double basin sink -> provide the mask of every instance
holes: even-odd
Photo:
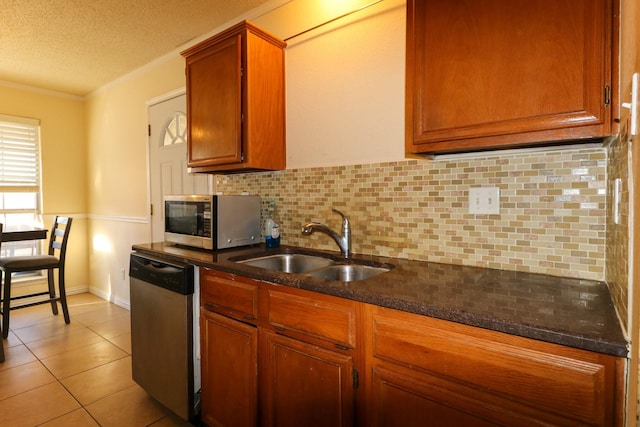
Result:
[[[277,254],[239,260],[236,262],[255,267],[262,268],[268,270],[302,275],[315,278],[331,281],[341,281],[348,282],[364,280],[389,271],[393,267],[383,264],[369,265],[352,259],[337,261],[333,259],[318,255],[313,255],[294,253],[281,253]]]

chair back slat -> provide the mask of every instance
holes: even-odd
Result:
[[[55,255],[56,250],[59,251],[58,257],[62,266],[65,260],[67,243],[73,218],[69,217],[56,216],[53,223],[51,234],[48,255]]]

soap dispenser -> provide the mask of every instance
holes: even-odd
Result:
[[[278,225],[275,219],[275,201],[269,199],[267,209],[267,218],[265,222],[265,244],[266,248],[278,248],[280,245],[280,230]]]

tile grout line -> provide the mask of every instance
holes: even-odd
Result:
[[[77,403],[82,410],[87,413],[90,418],[99,426],[101,425],[95,417],[91,414],[71,391],[62,383],[62,379],[58,378],[43,362],[44,360],[37,356],[25,341],[17,335],[14,331],[14,335],[35,358],[46,371],[53,377],[60,387],[62,387]],[[61,414],[53,418],[49,419],[40,424],[44,424],[63,417],[69,415],[69,414],[78,410],[78,408],[76,408],[67,413]],[[85,325],[81,325],[84,327],[88,329]],[[36,342],[37,340],[32,341]]]
[[[103,335],[80,321],[75,322],[100,337],[101,341],[105,341],[117,348],[124,353],[124,356],[118,358],[101,364],[69,376],[65,378],[58,378],[47,366],[43,361],[49,357],[53,357],[64,353],[64,351],[56,354],[41,358],[28,345],[41,340],[26,341],[17,334],[16,334],[14,329],[9,328],[9,332],[13,334],[20,344],[31,354],[40,365],[43,368],[51,375],[54,381],[49,384],[57,383],[78,404],[79,408],[76,408],[68,412],[46,420],[40,424],[44,424],[68,415],[80,409],[82,409],[99,427],[101,424],[94,416],[71,391],[68,387],[65,386],[62,380],[100,367],[108,364],[131,356],[131,354],[125,349],[119,346]],[[25,393],[47,385],[48,384],[25,391],[9,397],[10,398]],[[91,404],[107,398],[116,393],[112,393],[97,400]],[[37,322],[33,324],[25,325],[23,328],[31,327],[36,325],[41,322]],[[161,418],[155,421],[158,421],[163,418]],[[17,368],[17,366],[12,368]]]
[[[18,368],[26,363],[38,362],[40,368],[44,368],[41,375],[49,374],[53,380],[46,384],[35,386],[36,382],[25,384],[32,388],[7,397],[12,398],[40,388],[46,386],[51,386],[57,383],[61,388],[59,392],[71,396],[70,405],[73,401],[77,406],[62,414],[53,413],[41,415],[49,418],[41,421],[37,421],[39,425],[58,420],[57,422],[67,422],[66,417],[83,417],[87,423],[94,423],[99,426],[104,425],[99,421],[104,416],[103,411],[104,405],[111,406],[109,400],[116,402],[120,398],[113,398],[126,390],[132,390],[136,388],[137,384],[132,384],[116,391],[110,390],[108,394],[103,396],[84,405],[80,400],[83,395],[83,391],[76,395],[72,391],[75,386],[67,380],[77,375],[82,375],[116,362],[123,363],[125,358],[131,358],[130,342],[126,341],[131,334],[125,322],[121,319],[118,326],[112,327],[94,326],[102,323],[110,323],[113,314],[119,318],[120,313],[107,310],[109,319],[104,322],[94,323],[103,307],[96,310],[95,316],[91,314],[92,310],[80,312],[77,316],[88,314],[85,320],[94,325],[90,326],[72,318],[72,322],[78,326],[70,332],[82,334],[79,338],[68,341],[69,336],[64,333],[59,333],[55,326],[46,324],[47,320],[42,317],[42,313],[36,311],[26,314],[16,323],[18,329],[9,328],[13,338],[12,341],[16,350],[15,355],[20,356],[14,360],[17,365],[9,367],[8,369]],[[88,346],[82,336],[86,332],[93,334],[97,337],[94,344],[108,344],[118,351],[113,355],[114,359],[103,362],[103,358],[91,359],[93,363],[99,361],[97,366],[81,363],[77,366],[83,370],[69,375],[64,373],[74,369],[63,369],[58,373],[66,376],[60,379],[55,373],[58,360],[50,364],[51,370],[44,362],[49,358],[63,355],[68,352],[79,350],[79,355],[82,356],[82,348]],[[146,419],[143,425],[151,425],[166,418],[170,415],[163,410],[152,420]],[[95,413],[90,412],[86,407],[105,401],[97,405]],[[20,336],[15,332],[24,329]],[[22,355],[26,359],[33,359],[30,361],[24,362]],[[21,345],[26,351],[18,349]],[[154,406],[159,404],[153,400]],[[122,313],[123,317],[129,313]],[[106,301],[110,306],[112,302]],[[107,423],[107,418],[102,421]],[[42,353],[43,357],[37,355]],[[55,337],[60,338],[59,342]],[[70,344],[71,348],[66,348]]]

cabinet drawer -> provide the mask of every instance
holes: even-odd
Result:
[[[255,322],[258,317],[258,286],[238,279],[237,277],[214,272],[211,270],[204,270],[200,278],[201,288],[201,296],[202,306],[207,309],[213,311],[244,321]]]
[[[348,348],[355,348],[356,344],[355,333],[356,323],[355,304],[348,300],[343,303],[325,298],[318,294],[313,294],[313,298],[276,291],[268,290],[269,314],[269,324],[280,331],[284,330],[317,338]]]
[[[595,425],[606,425],[612,416],[615,391],[615,357],[569,348],[452,323],[403,313],[384,311],[393,315],[374,315],[372,321],[372,349],[374,358],[394,363],[416,371],[438,376],[459,384],[481,389],[489,402],[493,396],[529,405],[539,410]]]

